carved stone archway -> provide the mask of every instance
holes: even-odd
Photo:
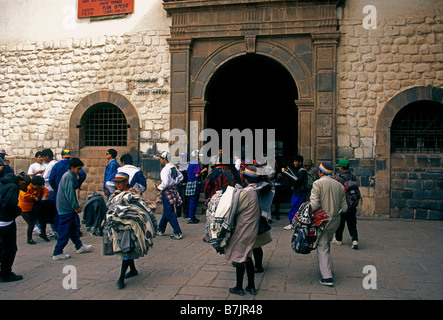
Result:
[[[199,121],[199,130],[203,128],[205,104],[205,89],[213,74],[226,62],[240,55],[255,54],[264,55],[277,61],[290,72],[298,88],[298,98],[296,102],[300,129],[299,136],[298,149],[301,154],[316,161],[335,161],[335,111],[337,102],[336,83],[337,47],[340,34],[336,10],[344,1],[279,1],[257,0],[191,1],[185,0],[163,2],[164,8],[172,18],[171,37],[168,41],[171,54],[171,114],[170,127],[185,130],[189,135],[190,121]]]

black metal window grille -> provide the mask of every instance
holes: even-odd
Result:
[[[106,103],[96,106],[86,120],[85,129],[85,146],[127,146],[127,131],[128,125],[125,116],[119,108],[111,104]]]
[[[439,103],[431,101],[419,101],[408,105],[398,112],[393,121],[391,128],[391,152],[397,152],[422,153],[443,153],[443,105]]]

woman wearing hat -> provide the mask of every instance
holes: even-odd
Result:
[[[244,295],[243,284],[245,269],[248,277],[248,284],[246,289],[252,296],[256,294],[254,279],[254,265],[252,259],[253,248],[257,239],[258,229],[258,223],[260,216],[260,212],[259,199],[255,187],[256,182],[258,182],[260,177],[255,166],[248,166],[243,173],[247,185],[240,193],[238,202],[236,228],[225,249],[225,259],[231,261],[236,268],[236,286],[228,291],[233,294]]]

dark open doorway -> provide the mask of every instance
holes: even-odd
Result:
[[[205,127],[217,130],[221,138],[221,129],[237,129],[241,131],[247,128],[252,129],[275,129],[276,151],[276,157],[284,165],[292,164],[293,157],[297,154],[298,138],[298,123],[297,108],[294,101],[298,98],[297,87],[291,75],[281,64],[270,58],[255,54],[248,54],[231,60],[218,69],[211,79],[206,92]]]

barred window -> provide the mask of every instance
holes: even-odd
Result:
[[[417,101],[406,106],[398,112],[393,121],[391,128],[391,152],[397,152],[426,153],[439,153],[443,152],[443,105],[437,102],[431,101]]]
[[[86,119],[84,135],[85,139],[85,146],[127,146],[127,130],[128,126],[124,113],[116,106],[109,103],[100,103],[92,107],[92,110]]]

